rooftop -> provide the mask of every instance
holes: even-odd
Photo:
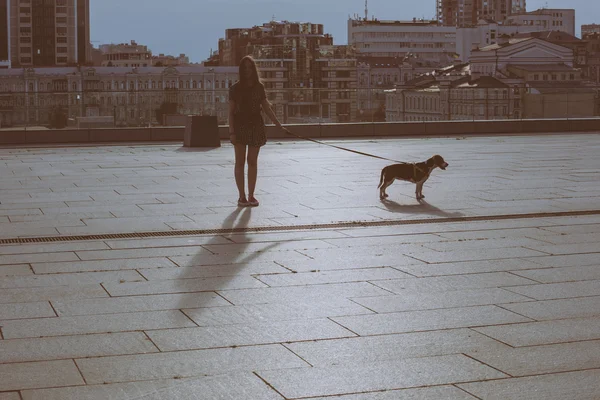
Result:
[[[532,37],[515,37],[505,41],[507,42],[493,44],[488,46],[482,47],[474,51],[486,52],[487,51],[494,51],[505,47],[523,42],[535,39]]]
[[[426,201],[416,202],[412,183],[396,183],[388,189],[388,201],[380,201],[374,186],[387,162],[308,142],[273,140],[261,150],[257,196],[261,207],[238,209],[233,175],[233,151],[229,143],[215,149],[188,149],[178,144],[0,148],[0,398],[58,400],[105,399],[358,399],[540,399],[597,398],[600,377],[600,277],[598,243],[600,237],[599,134],[571,134],[453,138],[334,140],[328,142],[405,162],[417,162],[440,153],[450,165],[446,171],[435,170],[425,187]]]
[[[578,71],[577,69],[567,65],[560,63],[562,64],[527,64],[509,65],[509,67],[526,71],[531,72],[573,72]]]

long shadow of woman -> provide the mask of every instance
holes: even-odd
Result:
[[[240,288],[264,287],[259,281],[254,279],[250,274],[243,274],[244,269],[248,268],[263,253],[278,245],[275,243],[269,244],[257,251],[247,251],[252,242],[251,238],[244,229],[250,226],[252,208],[247,208],[238,208],[225,218],[220,229],[231,230],[233,234],[228,234],[213,236],[208,242],[203,245],[201,250],[181,266],[185,268],[185,272],[177,278],[182,284],[182,292],[215,292],[229,288],[232,280],[240,280]],[[181,299],[179,309],[189,308],[186,303],[194,293],[183,295]],[[189,290],[186,282],[194,281],[193,287],[198,289]],[[193,308],[201,308],[203,305],[197,305]],[[230,238],[235,234],[235,242]]]

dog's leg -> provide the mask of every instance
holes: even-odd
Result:
[[[382,199],[382,200],[389,197],[389,196],[390,195],[386,194],[386,190],[394,181],[394,179],[392,179],[392,180],[384,182],[384,183],[381,188],[380,193],[380,199]]]
[[[423,182],[419,182],[417,183],[416,192],[416,199],[419,200],[423,199],[425,196],[422,194]]]

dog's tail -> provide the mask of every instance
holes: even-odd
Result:
[[[386,168],[382,169],[380,181],[378,187],[378,189],[381,188],[384,182],[384,173],[385,169]]]

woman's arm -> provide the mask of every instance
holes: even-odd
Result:
[[[267,115],[270,119],[277,127],[282,128],[282,125],[274,112],[270,103],[267,99],[264,99],[261,104],[263,110]]]

